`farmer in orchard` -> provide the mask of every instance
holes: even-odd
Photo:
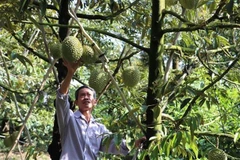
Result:
[[[77,69],[82,63],[79,61],[75,63],[64,61],[63,63],[66,67],[68,71],[66,76],[62,83],[57,91],[56,104],[56,108],[58,120],[59,129],[61,137],[62,152],[60,158],[62,160],[94,160],[98,157],[99,151],[105,152],[113,154],[117,154],[128,155],[129,151],[123,139],[118,149],[113,140],[105,146],[103,145],[102,141],[105,136],[110,133],[107,129],[103,124],[97,122],[93,117],[91,113],[93,108],[97,105],[96,92],[91,88],[87,86],[81,86],[75,93],[75,105],[79,107],[79,111],[73,112],[70,108],[70,104],[68,100],[69,94],[69,88],[71,80],[74,74]],[[135,144],[139,147],[141,139],[138,139]]]

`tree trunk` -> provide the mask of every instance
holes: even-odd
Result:
[[[48,153],[49,153],[52,160],[59,160],[60,158],[61,152],[61,148],[60,135],[57,120],[57,115],[55,114],[54,124],[53,128],[52,137],[52,141],[50,145],[48,147]],[[68,24],[70,17],[68,14],[68,8],[69,0],[61,0],[59,15],[59,24],[61,24],[68,25]],[[65,66],[63,66],[62,61],[62,59],[59,59],[58,63],[55,65],[57,69],[58,73],[58,77],[59,81],[60,84],[65,77],[67,73],[67,70]],[[59,30],[59,35],[60,41],[63,41],[66,36],[67,36],[68,32],[68,28],[66,27],[60,27]],[[71,104],[72,108],[70,109],[72,109],[75,107],[72,105]],[[54,102],[54,105],[56,108],[55,104]],[[71,102],[70,98],[69,101]],[[59,85],[58,83],[57,86]]]
[[[150,47],[149,60],[149,75],[148,82],[147,101],[146,101],[148,108],[146,112],[146,120],[148,128],[147,129],[147,144],[145,147],[147,149],[150,143],[149,139],[154,136],[155,136],[159,137],[158,132],[161,128],[161,118],[160,109],[161,109],[158,104],[160,103],[158,99],[158,93],[159,93],[161,89],[159,84],[163,78],[163,61],[162,57],[163,49],[163,42],[164,38],[162,33],[161,30],[161,12],[162,10],[165,6],[165,1],[163,0],[152,0],[152,16],[151,37]],[[150,159],[147,155],[144,159]]]

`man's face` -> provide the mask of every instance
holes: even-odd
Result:
[[[93,95],[93,91],[89,90],[91,89],[85,88],[81,88],[83,89],[80,89],[78,93],[78,97],[76,101],[75,102],[76,105],[79,106],[79,110],[82,112],[91,111],[92,109],[96,104],[97,103],[96,100]]]

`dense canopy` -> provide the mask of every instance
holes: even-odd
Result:
[[[90,45],[99,57],[95,60],[79,68],[73,79],[70,93],[71,97],[70,101],[74,100],[74,92],[77,87],[84,84],[88,84],[91,72],[100,68],[102,73],[108,74],[108,82],[98,92],[98,105],[94,110],[94,115],[112,131],[115,139],[125,138],[131,151],[128,157],[123,157],[104,154],[100,155],[102,159],[125,159],[137,157],[139,159],[206,159],[211,150],[218,148],[230,159],[240,158],[240,127],[239,123],[240,107],[240,66],[239,62],[240,42],[240,0],[234,0],[99,0],[1,0],[0,7],[0,105],[1,134],[0,146],[1,152],[5,152],[7,158],[11,158],[13,150],[27,153],[27,158],[39,156],[43,153],[58,156],[60,147],[58,130],[56,122],[54,101],[56,90],[66,75],[66,70],[62,63],[62,58],[54,59],[50,51],[50,44],[60,43],[68,36],[76,36],[83,45]],[[128,66],[135,66],[140,72],[140,80],[136,85],[130,86],[125,85],[121,75]],[[134,146],[134,140],[145,135],[147,139],[139,153]],[[10,145],[3,142],[13,134],[20,144],[13,141]],[[56,150],[49,152],[49,148],[55,145]]]

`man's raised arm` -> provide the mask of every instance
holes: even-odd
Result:
[[[75,62],[77,63],[72,63],[64,60],[63,63],[64,67],[65,65],[68,71],[67,70],[67,74],[65,78],[61,84],[60,87],[59,92],[62,94],[66,94],[68,93],[71,80],[75,72],[80,65],[82,63],[79,61]]]

